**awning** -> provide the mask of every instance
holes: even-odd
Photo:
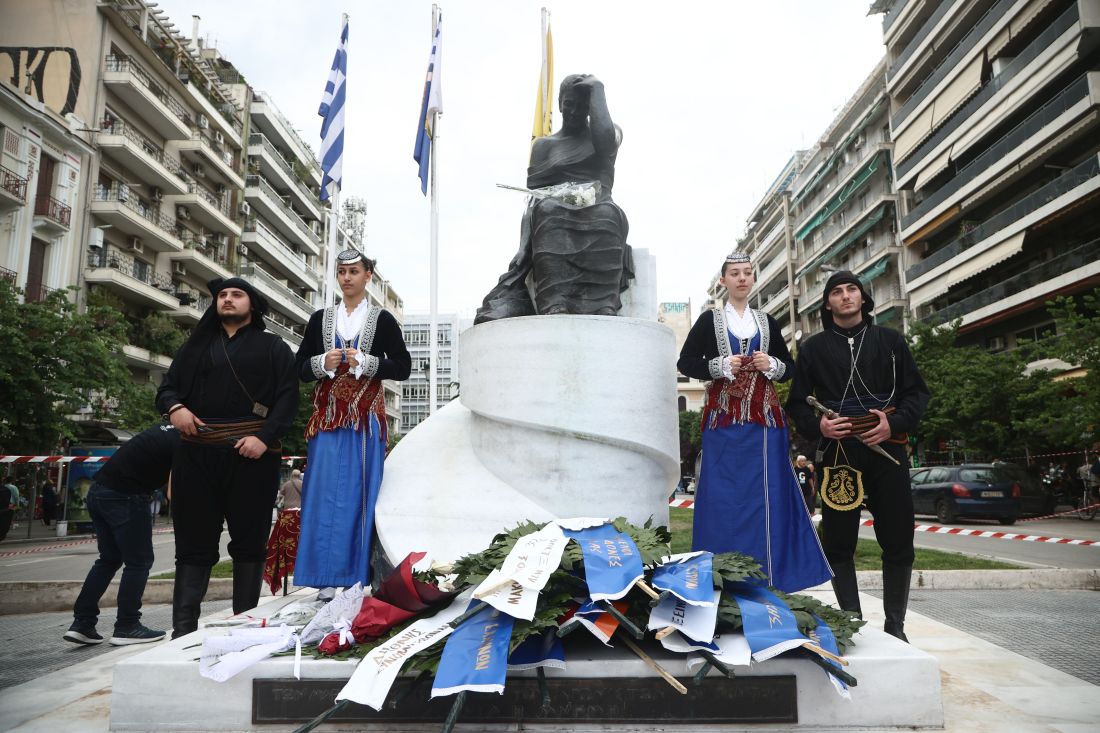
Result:
[[[909,156],[918,145],[932,133],[932,121],[934,110],[934,105],[928,105],[920,114],[916,116],[904,130],[896,134],[894,142],[894,156],[895,164]]]
[[[930,128],[936,129],[976,92],[982,87],[982,71],[985,60],[984,52],[978,54],[963,70],[936,98],[932,106],[934,110]]]
[[[876,324],[881,325],[888,323],[896,317],[896,307],[893,306],[873,315]]]
[[[1027,230],[1024,230],[970,260],[951,270],[947,279],[949,288],[1019,253],[1022,249]]]
[[[1010,21],[1009,26],[1010,35],[1014,38],[1020,35],[1025,28],[1049,5],[1052,0],[1032,0],[1025,8]]]
[[[818,185],[831,171],[839,158],[865,129],[873,117],[879,113],[881,109],[886,103],[885,97],[874,104],[871,109],[867,112],[843,140],[834,150],[828,159],[815,174],[812,180],[801,188],[791,203],[795,206],[814,191]]]
[[[993,39],[986,48],[986,54],[989,59],[995,59],[1007,45],[1011,38],[1011,34],[1010,27],[1006,25]]]
[[[795,233],[795,238],[800,241],[806,238],[814,229],[822,224],[856,193],[863,187],[870,178],[886,155],[885,151],[876,155],[830,199],[814,218],[804,225]]]
[[[933,279],[921,286],[913,289],[909,291],[910,308],[914,308],[919,305],[929,302],[942,295],[947,293],[950,287],[945,277],[939,277]]]
[[[919,190],[925,186],[929,181],[947,168],[951,161],[951,155],[953,146],[949,146],[944,152],[937,156],[920,171],[916,178],[914,186],[914,190]]]
[[[822,263],[831,259],[844,250],[856,240],[865,234],[884,217],[888,203],[883,203],[868,216],[824,252],[814,257],[805,265],[799,269],[798,276],[801,277],[809,271]]]
[[[890,261],[888,256],[883,256],[877,263],[868,269],[861,272],[857,273],[858,277],[868,283],[884,273],[888,266]]]

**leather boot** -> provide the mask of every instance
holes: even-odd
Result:
[[[839,607],[844,610],[856,613],[862,619],[862,614],[854,561],[839,563],[830,564],[834,575],[831,582]]]
[[[884,631],[908,643],[904,630],[904,623],[908,602],[912,567],[895,565],[883,563],[883,603],[885,618]]]
[[[261,590],[264,567],[264,562],[248,562],[233,560],[233,613],[237,614],[245,612],[256,607],[258,603]]]
[[[211,568],[207,566],[177,564],[175,568],[175,577],[172,614],[172,640],[197,630],[202,601],[206,593],[211,572]]]

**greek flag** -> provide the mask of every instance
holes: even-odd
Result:
[[[321,134],[321,166],[323,174],[319,197],[323,201],[328,200],[334,191],[340,189],[342,182],[342,159],[344,143],[344,118],[347,64],[347,46],[349,30],[348,16],[344,14],[342,21],[340,43],[335,55],[318,113],[323,119]]]
[[[437,18],[433,34],[433,42],[425,82],[418,128],[414,150],[414,159],[419,165],[419,175],[422,191],[426,196],[427,192],[433,133],[433,112],[442,114],[441,79],[441,12]]]

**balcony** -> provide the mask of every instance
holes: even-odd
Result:
[[[193,326],[199,321],[212,301],[211,297],[185,292],[177,292],[176,294],[179,299],[179,307],[167,315],[187,326]]]
[[[166,139],[186,139],[190,137],[189,115],[183,105],[173,99],[163,87],[153,81],[151,75],[132,58],[108,55],[102,80],[107,88],[126,103],[137,115]]]
[[[186,181],[177,163],[165,154],[164,150],[132,126],[119,119],[108,119],[103,122],[97,141],[99,147],[145,183],[158,187],[167,193],[182,193],[186,191]]]
[[[0,165],[0,212],[5,212],[26,205],[27,179]]]
[[[90,209],[93,214],[125,234],[139,238],[143,245],[156,252],[177,252],[183,249],[183,243],[176,234],[176,223],[174,219],[159,213],[159,203],[148,204],[143,201],[124,184],[117,184],[113,186],[97,186],[94,192]]]
[[[278,229],[281,234],[304,248],[312,255],[319,256],[321,242],[320,238],[265,179],[258,175],[248,175],[246,179],[245,195],[247,200],[270,222]]]
[[[1066,172],[1034,191],[1024,196],[941,248],[906,270],[906,281],[912,285],[925,284],[915,282],[975,246],[998,234],[1022,231],[1029,225],[1049,216],[1079,200],[1093,191],[1100,189],[1100,156],[1093,155],[1074,168]]]
[[[264,316],[265,324],[268,330],[282,338],[293,350],[297,350],[302,340],[302,335],[293,330],[291,327],[272,313],[269,313]]]
[[[788,285],[772,296],[763,304],[761,310],[775,317],[777,312],[787,310],[791,290],[789,285]]]
[[[870,231],[884,218],[889,214],[892,220],[893,210],[897,197],[891,190],[888,178],[875,190],[868,191],[867,202],[863,208],[841,221],[834,222],[822,229],[821,245],[807,253],[806,262],[797,268],[797,276],[801,277],[814,268],[833,259]]]
[[[935,153],[950,152],[951,157],[958,158],[971,146],[981,139],[980,135],[966,134],[966,130],[981,126],[986,129],[1011,114],[1023,104],[1035,97],[1031,94],[1021,94],[1019,89],[1026,84],[1037,92],[1051,78],[1062,70],[1061,65],[1051,67],[1048,62],[1035,63],[1040,56],[1048,60],[1059,53],[1061,47],[1074,45],[1074,40],[1063,38],[1068,30],[1075,27],[1080,18],[1074,5],[1068,9],[1011,60],[999,74],[988,81],[947,120],[922,142],[908,148],[901,142],[895,151],[896,182],[898,187],[908,187],[913,175],[920,172],[921,164]],[[955,150],[945,143],[950,137],[965,142]],[[923,174],[926,179],[932,176]]]
[[[1100,283],[1100,239],[1094,239],[1058,256],[969,296],[947,307],[924,315],[920,320],[927,323],[951,322],[957,318],[962,318],[964,326],[987,320],[1007,311],[1017,312],[1022,308],[1038,305],[1057,292],[1071,290],[1075,285]]]
[[[314,310],[312,305],[303,298],[292,291],[285,282],[281,282],[269,273],[254,264],[241,266],[239,274],[254,286],[263,295],[267,298],[272,306],[288,316],[293,322],[303,324],[307,323]]]
[[[130,367],[143,369],[158,373],[166,372],[171,365],[172,359],[169,355],[157,354],[147,349],[129,344],[125,344],[122,349],[124,362]]]
[[[172,294],[175,288],[170,279],[154,271],[153,267],[147,263],[113,250],[101,249],[89,254],[85,276],[86,282],[96,284],[110,289],[126,301],[161,310],[173,311],[179,308],[179,300]]]
[[[176,219],[196,221],[207,229],[239,237],[242,229],[234,220],[234,216],[229,206],[229,193],[216,194],[196,183],[190,183],[186,194],[164,197],[176,207]]]
[[[219,143],[200,129],[195,129],[190,139],[172,143],[183,159],[191,165],[189,169],[195,176],[195,166],[202,167],[205,176],[211,173],[224,184],[235,189],[243,189],[244,182],[237,170],[233,166],[233,156],[224,143]]]
[[[838,211],[842,208],[858,193],[868,186],[876,171],[889,168],[889,150],[884,146],[876,146],[871,154],[864,158],[858,165],[851,168],[856,174],[844,179],[843,184],[827,192],[822,204],[815,196],[813,202],[802,208],[801,224],[795,234],[795,239],[801,241],[807,238],[815,229],[824,224]],[[804,214],[814,213],[813,218]],[[889,180],[887,175],[887,186],[889,186]]]
[[[313,291],[320,289],[321,275],[308,266],[305,255],[294,251],[260,220],[252,219],[246,223],[244,232],[241,237],[241,242],[254,252],[259,253],[266,262],[300,286]]]
[[[924,23],[914,36],[910,39],[905,48],[894,61],[889,68],[886,75],[888,83],[894,81],[898,73],[915,54],[919,48],[929,52],[921,56],[930,56],[933,50],[923,44],[933,30],[939,26],[941,20],[947,15],[948,11],[957,10],[961,4],[952,0],[944,0]]]
[[[281,112],[272,102],[266,93],[258,92],[254,94],[250,112],[254,120],[262,130],[276,145],[294,152],[300,160],[308,166],[309,185],[311,189],[319,188],[321,181],[321,171],[312,150],[295,131]]]
[[[34,229],[48,235],[57,236],[68,232],[70,227],[71,208],[50,195],[38,195],[35,200],[34,215]]]
[[[204,112],[202,116],[206,118],[205,127],[200,118],[199,123],[200,130],[212,127],[221,132],[226,139],[236,148],[241,148],[241,138],[243,127],[237,116],[238,111],[235,104],[214,99],[206,90],[197,85],[192,81],[188,81],[186,86],[193,99]],[[178,139],[191,139],[190,129],[187,135],[182,136]]]
[[[321,219],[321,204],[317,195],[299,178],[299,174],[272,143],[262,133],[252,133],[249,137],[248,157],[258,159],[261,173],[265,179],[279,181],[294,197],[299,206],[315,219]]]
[[[186,273],[207,281],[218,278],[225,279],[231,278],[232,274],[227,268],[227,259],[224,252],[225,246],[219,247],[204,240],[191,238],[184,241],[184,250],[174,253],[167,256],[173,263],[173,267],[180,265],[185,269]]]

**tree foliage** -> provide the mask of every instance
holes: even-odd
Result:
[[[133,387],[129,372],[121,358],[121,346],[126,343],[127,328],[123,315],[117,310],[93,304],[80,314],[65,292],[52,292],[44,302],[20,303],[19,290],[0,278],[0,342],[5,345],[0,351],[0,452],[32,454],[55,451],[76,435],[77,425],[66,417],[88,408],[87,416],[94,419],[108,419],[118,395]]]
[[[680,456],[682,468],[688,475],[693,475],[696,457],[701,450],[701,410],[678,412]]]

